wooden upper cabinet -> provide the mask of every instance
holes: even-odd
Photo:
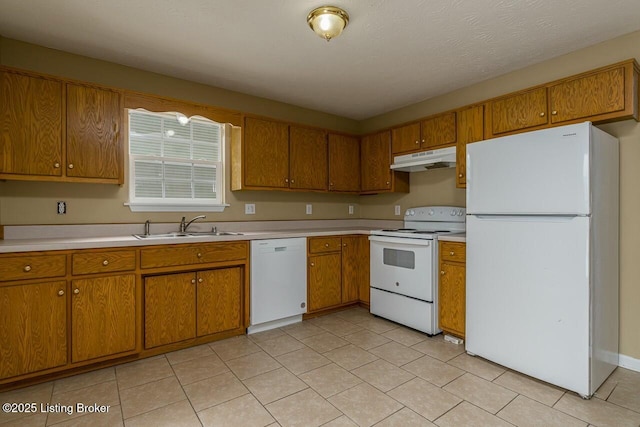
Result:
[[[391,133],[392,149],[392,153],[393,155],[419,150],[421,146],[421,127],[419,122],[417,122],[392,129]]]
[[[421,122],[421,149],[431,150],[431,149],[454,145],[456,144],[456,113],[454,112],[449,113],[426,119]]]
[[[628,90],[625,84],[625,79],[632,79],[632,64],[628,63],[626,67],[623,65],[586,76],[566,80],[550,87],[550,98],[551,122],[555,124],[578,119],[589,118],[594,121],[597,116],[623,111],[634,97],[633,92]],[[632,85],[628,85],[630,89]]]
[[[384,131],[375,134],[364,136],[361,140],[361,193],[368,193],[393,192],[409,192],[409,176],[407,172],[392,172],[390,166],[392,162],[391,151],[391,131]]]
[[[244,172],[244,183],[246,187],[289,188],[289,144],[288,125],[285,123],[249,117],[245,117],[242,168]]]
[[[136,277],[132,273],[127,275],[100,277],[72,281],[72,362],[78,362],[136,350]]]
[[[328,162],[327,133],[322,130],[294,126],[290,126],[289,131],[290,164],[289,169],[290,188],[294,189],[317,190],[328,190]]]
[[[487,129],[490,133],[489,137],[544,125],[548,124],[547,103],[547,87],[542,87],[535,89],[516,93],[505,97],[490,101],[489,106],[489,111],[490,123]]]
[[[457,111],[457,133],[456,156],[456,187],[461,188],[466,188],[466,145],[473,142],[481,141],[484,136],[484,104]]]
[[[337,192],[360,192],[360,142],[359,138],[335,134],[328,134],[328,141],[329,169],[329,190]]]
[[[122,98],[120,93],[106,89],[71,84],[67,84],[67,155],[66,174],[70,177],[93,178],[119,181],[122,182],[122,127],[123,118]]]
[[[64,280],[22,285],[0,287],[0,366],[0,380],[20,375],[57,367],[67,364],[67,313],[66,284]]]
[[[62,173],[62,146],[63,126],[62,113],[63,85],[59,81],[0,70],[0,177],[11,179],[13,175],[61,177]]]

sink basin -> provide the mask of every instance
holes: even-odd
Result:
[[[188,237],[211,236],[227,236],[242,235],[244,233],[219,231],[199,232],[194,231],[195,232],[176,232],[153,234],[146,235],[144,234],[134,234],[132,235],[138,239],[156,239],[167,238]]]

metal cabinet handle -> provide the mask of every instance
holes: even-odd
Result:
[[[540,117],[544,117],[545,115],[544,111],[543,113],[542,111],[539,115]]]
[[[557,111],[555,109],[553,112],[552,110],[552,115],[557,115]]]
[[[454,255],[454,251],[451,251],[450,254],[452,257]]]
[[[285,178],[285,182],[288,183],[289,181],[289,179],[287,178]]]
[[[59,162],[55,162],[54,164],[54,168],[60,168],[60,164]]]
[[[193,278],[191,281],[192,284],[195,284],[196,282],[195,278],[194,280]]]
[[[109,263],[109,261],[105,259],[102,263],[104,265],[102,266],[107,266]]]
[[[79,295],[80,291],[77,287],[76,289],[74,289],[73,293],[77,295],[78,293]]]
[[[326,242],[325,247],[327,247],[328,249],[329,245],[328,242],[327,244]]]
[[[420,144],[420,142],[421,141],[417,140],[416,139],[415,144]]]
[[[295,182],[294,179],[291,179],[290,183],[291,182],[293,184]]]
[[[312,263],[310,264],[312,267],[316,265],[315,264],[314,262],[310,262]]]
[[[198,278],[198,283],[202,283],[203,281],[203,279],[202,278]]]
[[[65,294],[64,290],[61,289],[57,292],[58,296],[63,296]]]
[[[73,169],[74,167],[74,166],[71,162],[68,166],[69,169]]]
[[[390,181],[387,181],[386,184],[388,187],[390,185]]]
[[[463,174],[461,173],[458,175],[461,179],[463,176]]]
[[[201,253],[197,253],[197,257],[200,258],[202,257],[202,254]]]
[[[443,269],[441,272],[441,275],[444,275],[445,273],[445,272]]]
[[[33,268],[29,265],[27,265],[23,268],[24,272],[30,272],[32,269]]]
[[[345,243],[343,243],[343,247],[346,247],[348,245]]]

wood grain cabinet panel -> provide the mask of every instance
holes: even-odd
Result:
[[[368,304],[369,302],[369,286],[370,288],[369,272],[370,268],[369,263],[369,245],[368,236],[348,236],[342,238],[342,303],[356,302],[360,300]]]
[[[419,150],[421,146],[421,128],[420,121],[392,129],[391,134],[391,140],[392,154],[396,155],[413,151]]]
[[[145,315],[144,326],[145,336],[145,345],[146,349],[190,339],[196,337],[196,273],[180,273],[146,277],[144,281]]]
[[[330,252],[341,251],[342,247],[342,242],[341,238],[336,236],[330,237],[317,237],[309,238],[308,244],[309,248],[309,253],[314,254],[325,253]]]
[[[422,137],[421,142],[421,149],[432,150],[430,149],[439,148],[456,144],[456,113],[453,112],[426,119],[421,122],[421,133]]]
[[[321,130],[294,126],[290,126],[289,132],[290,162],[290,188],[294,189],[315,190],[328,190],[328,158],[327,135],[325,131]]]
[[[135,269],[136,265],[136,255],[134,250],[127,250],[125,251],[86,252],[77,252],[72,255],[72,273],[75,275],[116,272],[125,271],[131,271]]]
[[[249,117],[245,117],[245,123],[243,141],[243,163],[242,167],[244,175],[244,185],[248,187],[289,188],[289,144],[288,125],[285,123]]]
[[[0,258],[0,280],[5,281],[35,279],[60,277],[66,275],[66,255],[62,254],[56,255],[26,255],[6,257]]]
[[[202,336],[240,328],[242,324],[241,314],[242,310],[242,294],[243,276],[241,267],[235,267],[203,271],[197,273],[197,335]]]
[[[71,84],[67,84],[67,154],[66,175],[70,177],[91,178],[113,180],[117,182],[123,182],[121,169],[123,165],[122,154],[122,123],[123,119],[122,98],[120,93],[106,89]]]
[[[0,287],[0,380],[65,365],[67,361],[67,288],[65,280],[51,282]]]
[[[330,253],[332,254],[316,255],[308,257],[308,306],[309,311],[314,311],[340,305],[342,301],[341,253]]]
[[[0,175],[7,174],[60,177],[62,173],[62,138],[63,134],[62,105],[63,92],[62,82],[4,71],[0,71]]]
[[[360,142],[359,138],[335,134],[328,134],[328,141],[329,169],[329,190],[333,192],[351,192],[356,193],[360,191]]]
[[[136,278],[134,274],[72,280],[71,308],[72,328],[72,362],[79,362],[102,357],[136,350]]]
[[[544,125],[548,123],[547,100],[547,88],[543,87],[535,89],[521,92],[505,97],[494,100],[489,103],[490,109],[491,124],[489,130],[493,136]]]
[[[440,262],[439,260],[440,272],[438,291],[439,300],[438,307],[439,326],[444,332],[464,338],[465,334],[466,284],[466,278],[465,255],[466,244],[457,242],[439,242]]]
[[[456,187],[461,188],[466,188],[466,145],[473,142],[481,141],[484,137],[484,105],[475,106],[457,111],[457,133],[456,156],[456,172],[457,176],[456,183]]]
[[[621,66],[616,68],[579,78],[567,80],[550,87],[551,123],[558,123],[621,111],[625,110],[625,68]]]
[[[188,245],[168,245],[161,247],[157,247],[145,248],[141,250],[141,268],[145,269],[150,268],[171,267],[175,266],[192,265],[215,262],[219,262],[246,259],[248,255],[248,245],[246,241],[235,241],[231,242],[205,243]]]

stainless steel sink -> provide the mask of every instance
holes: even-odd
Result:
[[[217,236],[228,236],[243,235],[243,233],[233,232],[217,231],[199,232],[195,231],[193,232],[176,232],[153,234],[134,234],[132,235],[138,239],[150,239],[173,238],[184,237]]]

